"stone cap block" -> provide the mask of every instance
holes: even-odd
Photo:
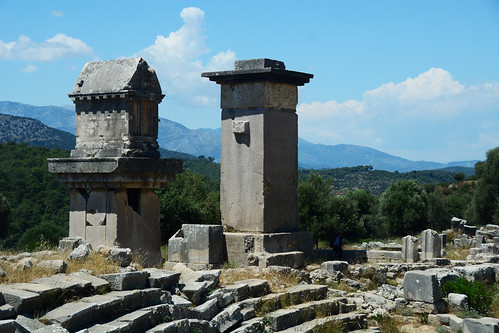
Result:
[[[219,84],[230,84],[246,82],[261,82],[265,81],[285,83],[301,86],[309,82],[312,77],[313,79],[313,74],[286,70],[283,62],[270,59],[263,58],[261,59],[253,59],[236,61],[234,70],[227,71],[207,72],[201,73],[201,76],[209,79]]]
[[[234,66],[236,71],[239,70],[248,70],[262,68],[272,68],[285,70],[285,66],[284,62],[265,58],[259,58],[261,59],[239,60],[235,61],[235,65]]]

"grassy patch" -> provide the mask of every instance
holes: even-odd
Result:
[[[301,277],[296,270],[283,270],[261,269],[250,267],[244,268],[236,268],[224,269],[221,274],[220,279],[222,285],[226,285],[231,284],[237,281],[248,279],[262,279],[267,280],[268,283],[272,292],[280,292],[291,286],[296,285],[302,281]]]
[[[399,333],[400,331],[398,327],[397,328],[397,323],[391,317],[387,315],[383,316],[384,315],[379,315],[376,317],[376,321],[380,328],[382,332],[387,333]]]
[[[37,257],[32,257],[33,266],[23,269],[16,267],[17,262],[0,261],[0,268],[4,270],[7,276],[0,278],[0,284],[10,284],[15,283],[28,282],[39,278],[51,276],[55,274],[53,270],[37,266],[37,262],[48,260],[64,260],[67,264],[66,274],[77,272],[83,269],[91,271],[93,275],[97,275],[110,273],[114,273],[118,271],[118,266],[115,264],[109,261],[103,256],[93,251],[85,261],[71,261],[67,260],[68,253],[55,251],[51,253],[47,252],[41,255],[37,254]],[[9,255],[13,255],[13,253],[9,253]]]

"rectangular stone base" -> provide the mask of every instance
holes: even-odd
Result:
[[[227,249],[228,262],[240,266],[253,266],[266,267],[272,265],[299,267],[304,264],[304,258],[311,257],[313,245],[313,234],[310,232],[294,232],[272,233],[261,234],[247,233],[236,233],[224,232]]]

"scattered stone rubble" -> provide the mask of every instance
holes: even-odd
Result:
[[[252,267],[195,271],[180,263],[168,269],[148,268],[137,271],[131,263],[130,249],[103,247],[97,250],[122,266],[121,272],[96,276],[87,271],[65,274],[63,268],[56,274],[29,282],[0,286],[0,332],[188,332],[192,331],[213,332],[310,332],[334,323],[343,325],[344,330],[362,332],[381,332],[376,326],[376,318],[387,315],[419,317],[426,314],[430,325],[447,327],[451,332],[498,332],[499,318],[463,319],[450,312],[468,310],[468,301],[465,295],[451,294],[444,300],[442,292],[442,283],[462,277],[474,282],[499,283],[499,255],[490,255],[487,260],[443,261],[430,260],[412,263],[398,262],[351,264],[345,261],[326,261],[319,264],[311,264],[300,270],[288,267],[273,266],[265,268]],[[15,256],[4,256],[0,259],[22,267],[29,260],[33,265],[66,266],[41,259],[54,252],[43,251],[38,253],[22,253]],[[86,243],[80,239],[65,240],[59,245],[72,253]],[[294,277],[293,285],[285,282],[283,277]],[[377,245],[381,248],[396,248],[395,244]],[[277,282],[262,277],[274,276]],[[487,226],[482,232],[495,229]],[[226,277],[245,277],[232,280]]]

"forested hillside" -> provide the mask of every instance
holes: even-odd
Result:
[[[30,146],[38,146],[50,148],[57,148],[69,150],[75,147],[76,140],[74,135],[67,132],[46,126],[38,120],[22,117],[0,114],[0,143],[12,142],[17,143],[25,143]]]
[[[416,232],[425,227],[441,230],[447,228],[452,216],[469,218],[471,223],[481,223],[496,222],[498,214],[493,210],[498,199],[489,195],[499,184],[495,177],[499,166],[494,164],[499,158],[499,150],[494,150],[487,161],[479,163],[477,180],[466,180],[468,169],[452,169],[448,172],[438,170],[397,173],[373,170],[368,166],[313,171],[304,169],[299,171],[298,197],[300,228],[313,231],[317,240],[327,240],[333,230],[343,230],[350,241],[370,236],[385,237]],[[47,170],[47,158],[69,157],[69,151],[39,147],[30,147],[25,144],[0,143],[0,236],[2,246],[10,248],[31,249],[44,241],[54,244],[68,233],[68,218],[69,190]],[[176,181],[164,189],[157,190],[161,203],[161,220],[162,240],[165,244],[171,235],[184,223],[220,223],[219,197],[220,185],[220,165],[211,158],[187,156],[184,162],[184,173],[177,176]],[[489,176],[486,182],[480,178]]]
[[[373,170],[372,166],[366,166],[348,167],[342,168],[313,170],[307,169],[301,169],[299,172],[299,178],[303,180],[307,178],[310,173],[314,172],[327,179],[331,179],[336,193],[341,193],[347,190],[353,190],[358,189],[370,191],[373,195],[381,195],[388,187],[399,179],[411,180],[415,180],[422,184],[430,184],[449,183],[454,182],[454,174],[461,173],[468,177],[474,174],[474,168],[457,167],[445,169],[439,169],[419,171],[414,171],[402,173],[379,170]]]
[[[10,211],[8,222],[8,235],[3,242],[4,247],[16,247],[21,249],[34,247],[42,240],[55,243],[68,232],[69,190],[59,181],[55,175],[49,173],[47,167],[47,158],[60,158],[69,156],[69,151],[39,147],[30,147],[25,144],[3,143],[0,147],[0,197],[5,197]],[[4,231],[7,227],[4,217],[0,228]],[[4,210],[3,217],[7,214]]]

